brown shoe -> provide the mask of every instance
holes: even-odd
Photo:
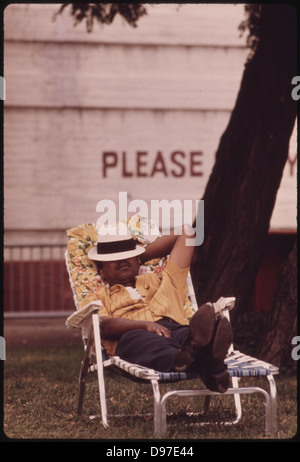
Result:
[[[203,375],[202,379],[206,387],[211,391],[215,391],[221,393],[225,393],[229,386],[230,382],[230,378],[225,363],[219,364],[220,370],[216,364],[213,365],[211,371],[209,370]]]
[[[187,371],[198,358],[202,349],[207,346],[211,342],[215,328],[215,317],[214,308],[207,304],[201,306],[192,318],[189,325],[189,334],[185,342],[174,358],[174,371],[181,372]]]
[[[232,328],[229,321],[225,317],[221,317],[217,323],[215,333],[213,336],[212,342],[203,350],[199,359],[199,369],[200,369],[203,381],[207,387],[212,391],[216,391],[222,393],[226,392],[229,386],[229,375],[227,371],[227,367],[224,361],[228,352],[228,350],[233,340]]]
[[[228,352],[229,348],[233,341],[233,335],[231,325],[227,318],[223,317],[218,320],[216,327],[216,331],[213,338],[212,347],[212,356],[214,360],[220,361],[224,360]]]

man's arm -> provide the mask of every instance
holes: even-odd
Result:
[[[139,257],[142,263],[150,260],[154,258],[159,258],[170,254],[170,259],[182,269],[190,267],[194,251],[194,246],[187,245],[186,241],[196,238],[191,228],[186,224],[167,235],[163,235],[147,246],[145,252]]]
[[[186,244],[186,239],[194,239],[194,235],[190,227],[186,227],[186,225],[180,229],[176,229],[176,235],[174,231],[167,235],[162,236],[147,246],[145,252],[140,257],[140,259],[143,263],[152,259],[165,256],[169,254],[172,261],[179,267],[183,269],[189,268],[192,260],[194,250],[194,246],[190,246]],[[144,329],[162,336],[169,337],[171,336],[170,330],[155,322],[147,321],[137,321],[121,318],[111,318],[104,315],[101,319],[100,325],[102,338],[106,340],[117,340],[126,332],[138,329]]]
[[[118,340],[121,336],[123,334],[129,331],[139,329],[143,329],[148,331],[153,332],[161,336],[170,337],[171,334],[169,330],[163,326],[157,323],[149,321],[136,321],[128,319],[121,318],[117,318],[101,317],[100,326],[101,331],[101,335],[104,340]]]

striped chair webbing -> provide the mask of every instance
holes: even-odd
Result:
[[[159,373],[153,370],[154,369],[149,369],[139,365],[130,363],[126,361],[121,359],[117,356],[114,356],[110,358],[110,364],[108,365],[113,365],[118,367],[127,373],[137,378],[144,380],[159,379]]]
[[[175,382],[190,379],[200,378],[200,374],[187,372],[159,372],[152,369],[145,368],[145,367],[130,363],[115,356],[111,358],[111,362],[110,364],[118,367],[124,371],[132,376],[142,380],[150,380],[154,379],[164,383]]]
[[[226,358],[225,362],[227,366],[227,370],[230,377],[253,377],[266,376],[271,374],[278,373],[277,369],[264,362],[248,356],[239,354],[237,359],[232,358],[230,357]],[[159,380],[163,382],[174,382],[182,380],[190,380],[198,378],[202,378],[200,374],[189,372],[175,372],[163,373],[159,372]]]
[[[278,368],[270,364],[239,352],[240,351],[233,351],[225,360],[230,377],[252,377],[265,376],[278,373]],[[137,365],[129,363],[117,357],[111,358],[111,363],[134,377],[144,380],[148,380],[155,379],[161,382],[175,382],[183,380],[190,380],[198,378],[201,378],[200,374],[192,372],[160,372]]]
[[[236,350],[229,354],[225,360],[228,370],[230,377],[240,377],[265,376],[278,373],[278,368],[270,364],[258,359],[242,353]]]

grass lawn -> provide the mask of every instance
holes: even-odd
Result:
[[[76,416],[78,385],[78,375],[83,348],[77,347],[47,348],[41,349],[25,347],[8,349],[7,358],[4,363],[4,433],[8,439],[28,439],[51,440],[55,439],[116,440],[153,440],[153,421],[151,416],[110,418],[110,428],[103,428],[100,417],[89,419],[90,414],[100,415],[100,410],[96,376],[91,374],[87,382],[83,411],[84,416]],[[192,422],[181,413],[198,409],[203,398],[173,398],[166,410],[177,413],[168,419],[168,430],[164,440],[201,440],[216,439],[227,440],[254,439],[265,440],[264,429],[264,398],[259,394],[241,396],[244,407],[242,419],[237,425],[230,426],[212,425],[207,426],[191,425]],[[144,411],[152,413],[152,385],[134,383],[108,371],[107,378],[108,412],[138,414]],[[297,380],[296,373],[285,373],[276,377],[278,400],[277,416],[278,430],[275,439],[292,439],[297,431]],[[234,416],[231,396],[221,398],[216,396],[213,400],[209,416]],[[259,386],[265,389],[266,379],[259,379]],[[250,384],[254,381],[243,379],[245,384]],[[179,384],[167,386],[177,388]]]

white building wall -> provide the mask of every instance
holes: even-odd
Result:
[[[52,17],[60,5],[46,4],[11,4],[5,10],[4,18],[5,36],[4,63],[6,89],[4,138],[5,219],[6,243],[65,242],[65,229],[84,222],[94,222],[100,217],[95,208],[102,198],[117,201],[120,190],[128,193],[128,201],[141,198],[148,204],[151,199],[192,200],[201,199],[214,162],[215,153],[235,103],[248,51],[245,47],[245,36],[241,37],[237,27],[244,18],[243,5],[220,5],[184,4],[179,8],[173,4],[148,5],[148,16],[142,18],[135,30],[119,19],[109,26],[94,25],[93,33],[87,33],[84,24],[73,27],[73,20],[66,11],[53,22]],[[296,172],[287,165],[272,222],[272,230],[296,229]],[[295,159],[297,147],[294,139],[289,159]]]

